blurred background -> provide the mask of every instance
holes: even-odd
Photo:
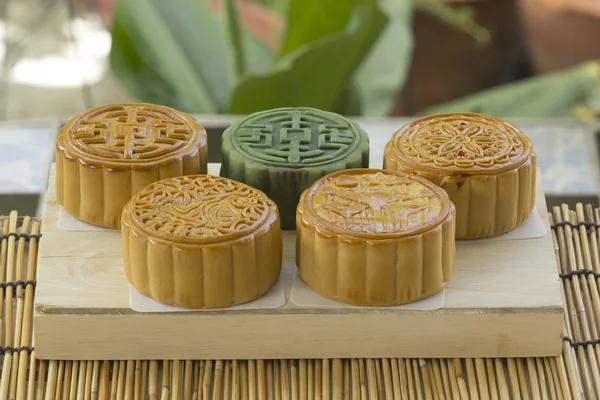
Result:
[[[30,214],[38,214],[54,149],[54,135],[65,120],[89,108],[111,102],[142,101],[171,106],[194,114],[209,130],[210,161],[219,162],[218,136],[237,115],[283,106],[311,106],[355,117],[370,134],[386,138],[412,117],[446,111],[474,111],[504,117],[518,124],[534,141],[549,203],[585,201],[598,204],[598,120],[600,109],[600,0],[0,0],[0,215],[14,209]]]

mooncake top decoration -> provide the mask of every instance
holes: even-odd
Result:
[[[306,192],[304,202],[307,212],[318,226],[322,226],[336,233],[373,237],[394,237],[417,234],[433,228],[444,221],[449,212],[449,202],[447,194],[440,188],[421,178],[397,172],[371,169],[354,169],[331,174],[318,181]]]
[[[467,171],[472,174],[484,174],[512,169],[520,165],[528,159],[532,153],[531,142],[517,127],[496,117],[470,113],[454,113],[452,114],[441,114],[418,119],[406,125],[394,134],[391,144],[392,151],[402,162],[436,170],[459,173]]]
[[[232,128],[231,139],[235,149],[249,158],[262,164],[293,168],[312,167],[335,162],[343,158],[356,149],[362,137],[358,127],[348,120],[336,114],[310,108],[281,108],[262,112],[254,113],[243,119]]]
[[[173,157],[179,157],[184,154],[197,152],[198,147],[206,143],[206,133],[196,120],[171,108],[143,103],[123,103],[94,108],[68,122],[60,131],[57,142],[59,148],[72,158],[76,157],[89,164],[98,164],[124,168],[133,165],[141,165],[165,161]]]
[[[218,241],[226,241],[250,234],[264,224],[275,211],[275,205],[261,192],[249,186],[229,179],[207,175],[197,175],[172,178],[156,182],[139,191],[131,200],[129,210],[133,223],[150,237],[158,237],[178,242],[191,243],[204,243]]]

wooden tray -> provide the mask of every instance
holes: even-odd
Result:
[[[294,270],[294,232],[284,232],[284,254],[283,277],[287,300],[286,305],[278,309],[149,314],[133,312],[129,306],[128,283],[123,272],[120,236],[118,231],[62,231],[57,226],[59,208],[54,193],[54,168],[52,168],[45,208],[43,239],[39,251],[38,283],[34,311],[34,328],[36,356],[41,359],[85,360],[119,359],[267,359],[428,357],[433,358],[468,357],[527,357],[560,355],[562,347],[563,303],[552,239],[541,183],[537,189],[537,209],[548,228],[548,233],[542,238],[520,240],[461,242],[457,247],[457,257],[453,275],[446,289],[446,303],[442,309],[431,311],[388,309],[343,308],[321,309],[297,307],[289,298]]]

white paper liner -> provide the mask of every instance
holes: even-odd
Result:
[[[199,310],[173,306],[164,304],[150,298],[140,293],[130,284],[129,287],[129,300],[131,309],[137,312],[152,313],[177,312],[212,311],[253,310],[262,309],[268,309],[279,308],[286,304],[286,299],[281,276],[278,280],[267,293],[251,302],[246,303],[230,307],[218,309],[203,309]]]
[[[531,213],[528,219],[512,231],[499,236],[485,239],[475,239],[478,240],[507,240],[530,239],[544,236],[548,231],[536,207]],[[89,224],[79,220],[72,216],[65,210],[59,206],[58,228],[62,230],[71,231],[104,231],[115,230]]]
[[[397,306],[377,307],[365,307],[357,306],[326,298],[316,293],[301,279],[300,275],[297,271],[294,276],[291,292],[290,299],[296,305],[305,307],[324,308],[348,308],[381,309],[395,309],[418,310],[436,310],[442,308],[445,304],[445,288],[437,293],[427,298],[407,304]]]
[[[464,242],[469,242],[483,240],[508,240],[531,239],[544,236],[548,231],[541,217],[537,207],[534,207],[527,220],[513,230],[502,235],[490,238],[482,239],[477,239],[457,240],[457,243]]]

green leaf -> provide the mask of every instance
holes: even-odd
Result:
[[[115,19],[127,33],[148,64],[153,66],[170,85],[182,103],[186,105],[186,111],[203,112],[219,112],[219,99],[224,99],[228,90],[227,66],[223,51],[219,50],[218,37],[220,29],[214,15],[205,3],[188,0],[179,1],[176,8],[160,0],[120,0],[116,5]],[[118,42],[113,42],[113,46],[119,46]],[[209,59],[204,54],[212,54]],[[219,93],[220,88],[224,88],[224,92]],[[117,77],[121,72],[116,70]]]
[[[387,19],[374,0],[361,0],[356,6],[348,23],[344,30],[327,36],[298,48],[278,61],[269,74],[251,77],[241,81],[233,92],[228,111],[232,113],[246,113],[278,107],[307,106],[334,111],[341,92],[345,90],[357,68],[387,23]]]
[[[344,30],[351,16],[353,9],[360,0],[290,0],[287,12],[287,28],[280,51],[280,57],[281,57],[302,46],[337,32]]]
[[[112,68],[126,90],[141,100],[176,107],[184,111],[196,113],[218,113],[224,110],[231,90],[230,71],[231,57],[226,50],[225,29],[220,17],[208,5],[205,0],[178,0],[176,8],[171,2],[161,0],[119,0],[116,5],[113,32],[113,40],[110,60]],[[273,57],[271,52],[248,32],[242,31],[242,41],[249,71],[260,72],[266,71]]]
[[[139,54],[138,49],[127,35],[127,31],[121,26],[121,20],[116,20],[113,24],[112,32],[113,42],[120,44],[117,46],[113,46],[110,55],[110,60],[113,70],[120,72],[118,77],[125,90],[129,92],[132,97],[138,100],[152,102],[158,104],[170,105],[177,108],[179,105],[178,100],[169,84],[144,60],[143,55]]]
[[[213,67],[233,65],[232,53],[225,50],[228,46],[227,36],[227,27],[224,12],[217,14],[209,7],[205,0],[180,0],[185,2],[189,5],[192,18],[187,21],[185,26],[181,26],[181,38],[186,42],[196,45],[195,57],[196,63],[206,65],[207,77],[215,80],[211,82],[211,87],[216,87],[223,110],[233,84],[227,78],[227,71],[212,71]],[[243,29],[240,24],[240,32],[242,39],[242,49],[244,53],[246,73],[264,73],[271,67],[274,57],[273,53],[264,42],[248,31]],[[159,0],[155,0],[164,8],[169,9],[173,8],[171,3]],[[213,64],[212,58],[217,56],[219,64]],[[202,30],[199,25],[208,23]],[[218,80],[223,77],[225,82]]]
[[[363,114],[374,116],[387,116],[394,103],[398,93],[402,88],[411,65],[413,44],[412,25],[412,3],[408,0],[381,0],[380,4],[390,21],[378,40],[370,51],[366,59],[359,68],[356,74],[357,89],[363,105]]]
[[[275,56],[265,43],[249,32],[245,30],[242,30],[242,42],[245,53],[246,61],[246,74],[258,74],[267,72],[271,68]]]
[[[599,92],[600,72],[600,62],[592,61],[563,71],[531,78],[478,93],[456,100],[438,105],[425,110],[422,114],[427,115],[448,112],[473,112],[493,115],[503,117],[535,117],[539,118],[550,117],[572,117],[576,115],[576,111],[587,108],[593,108]]]
[[[243,48],[242,37],[237,11],[234,0],[224,0],[223,4],[225,24],[228,38],[231,57],[233,61],[233,74],[234,79],[237,79],[243,75],[246,69],[245,52]]]

